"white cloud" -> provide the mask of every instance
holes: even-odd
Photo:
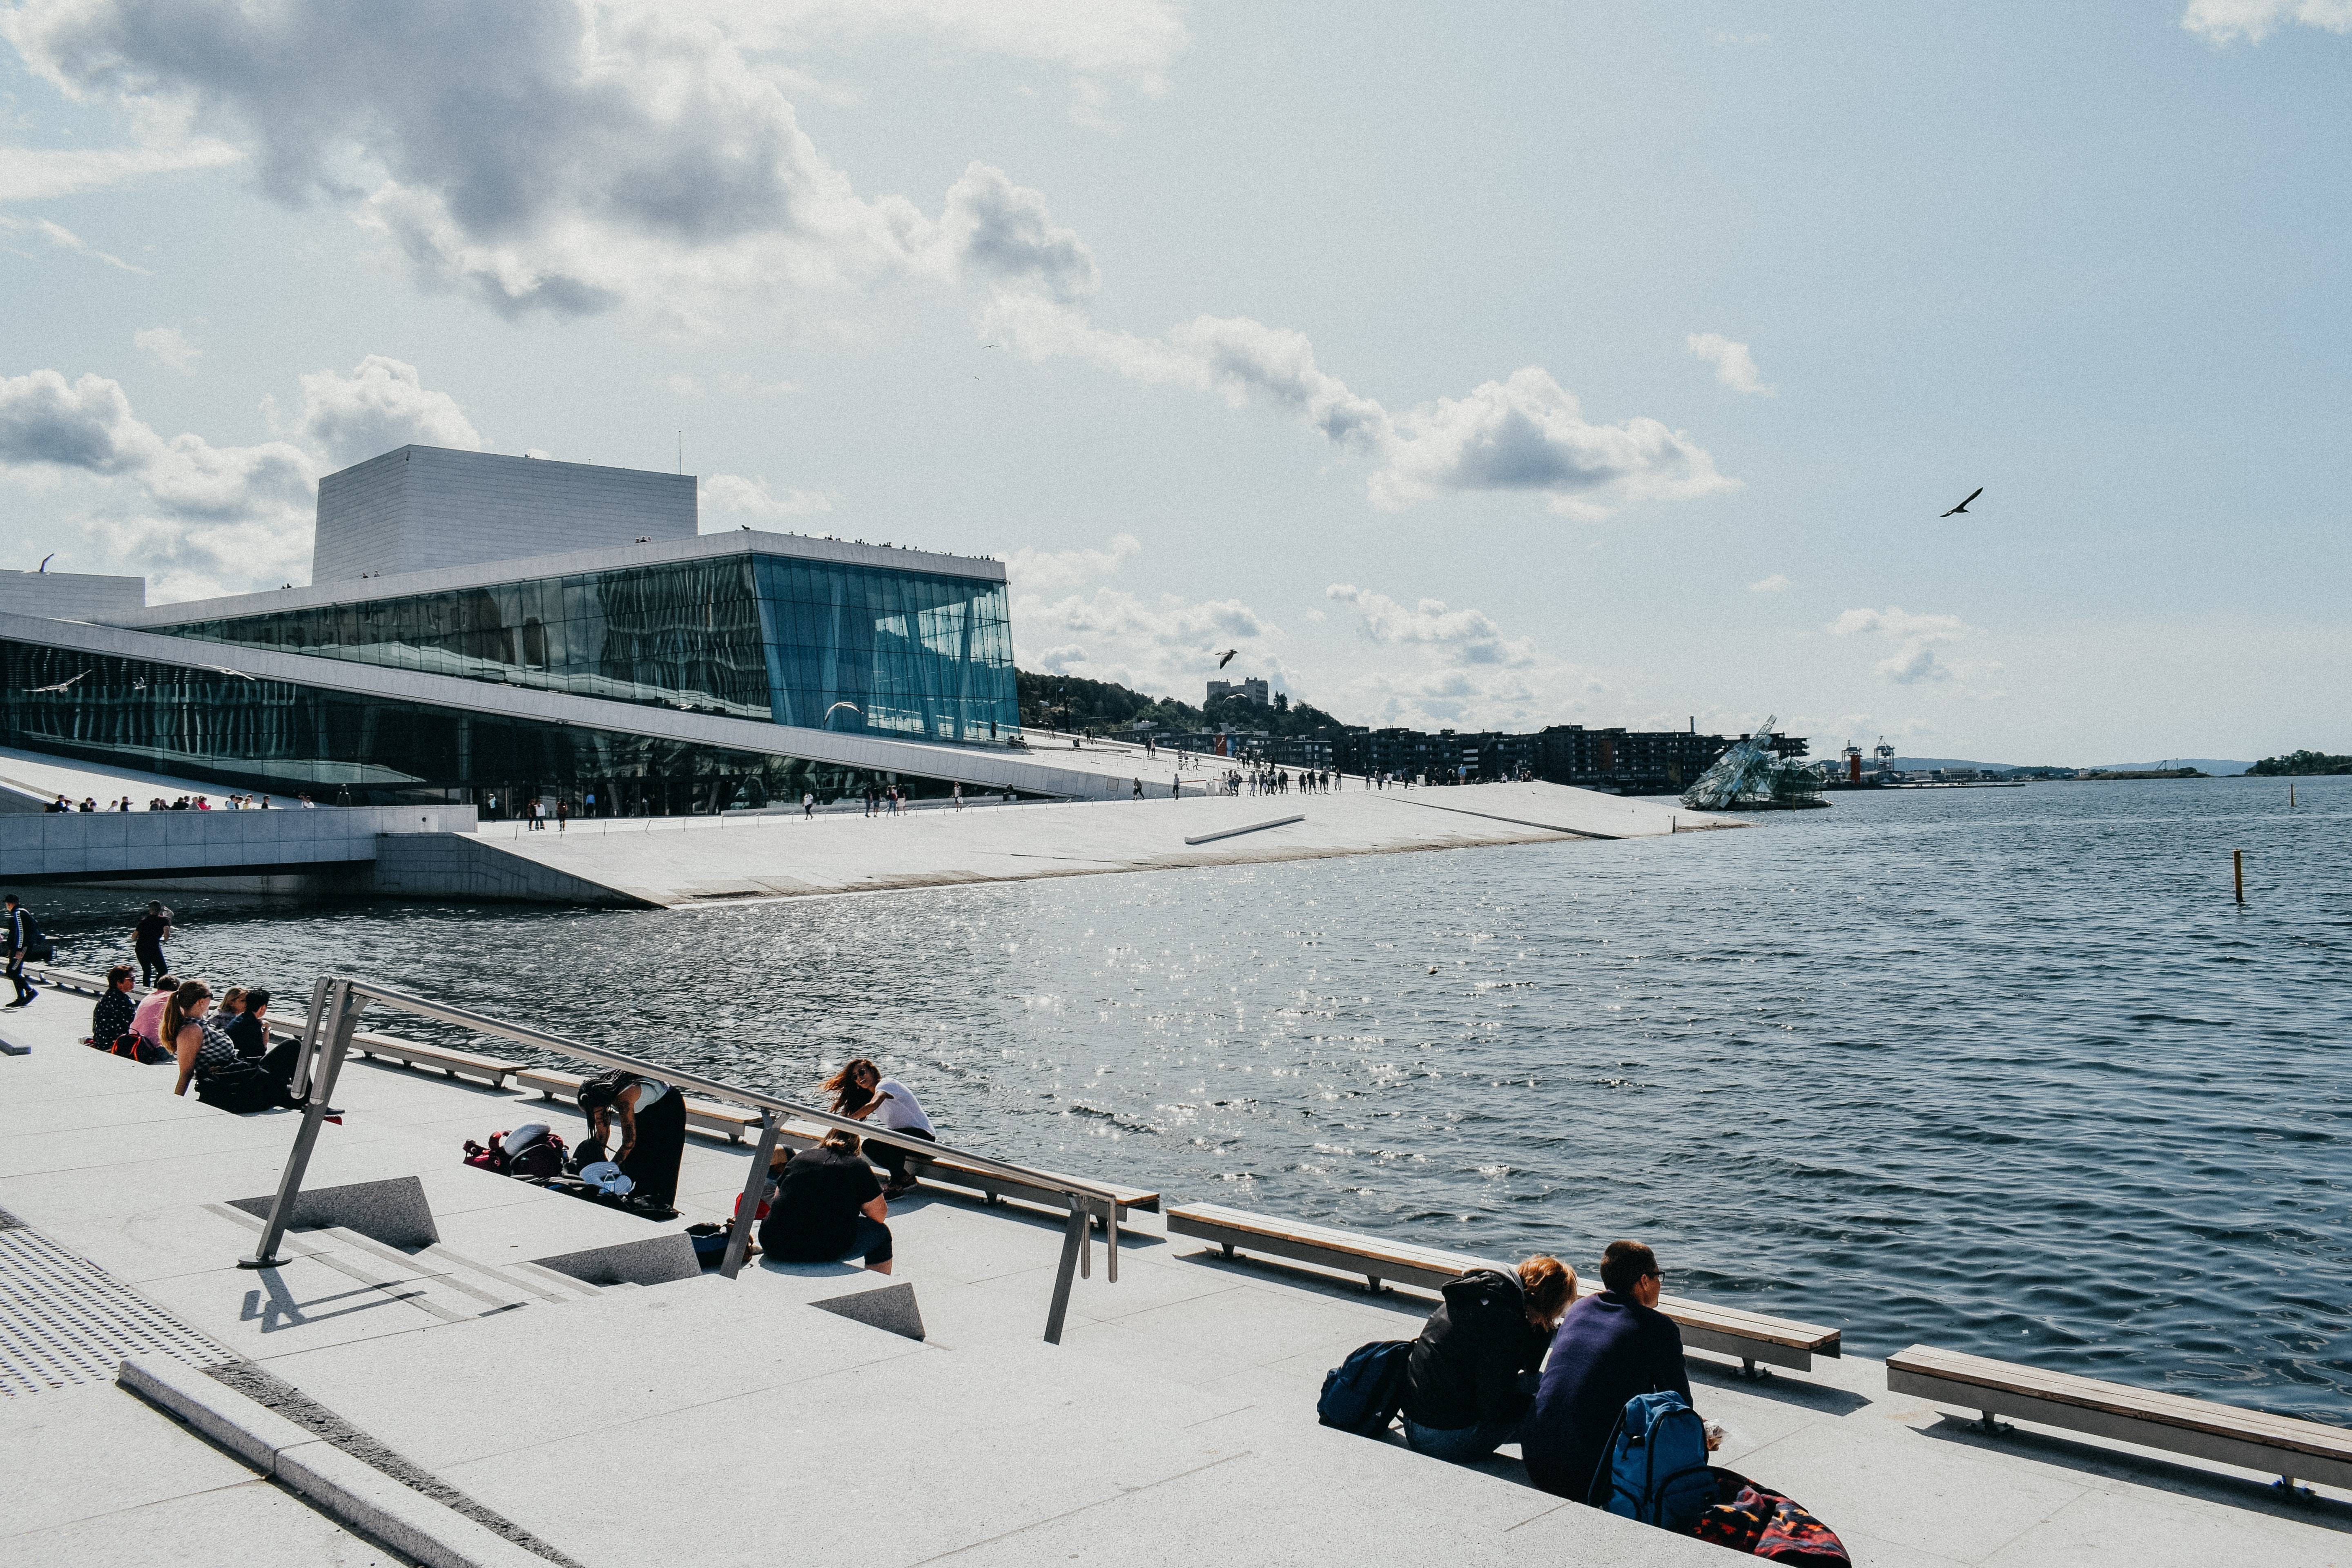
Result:
[[[776,494],[764,479],[725,474],[705,476],[698,481],[701,510],[726,518],[740,518],[759,521],[772,521],[830,511],[831,500],[821,493],[793,489]]]
[[[299,378],[304,396],[299,415],[282,426],[269,400],[262,406],[280,438],[247,447],[218,447],[192,433],[166,439],[137,416],[120,383],[92,374],[70,382],[54,368],[0,379],[0,477],[16,485],[62,490],[70,496],[63,519],[81,531],[87,569],[150,574],[158,602],[251,589],[300,578],[308,573],[318,477],[337,467],[411,442],[478,449],[481,439],[449,395],[424,388],[414,367],[383,356],[368,356],[347,375],[324,371]]]
[[[1486,614],[1475,608],[1454,608],[1441,600],[1423,599],[1411,606],[1354,584],[1334,584],[1326,590],[1328,599],[1354,606],[1363,638],[1391,654],[1385,660],[1356,661],[1341,693],[1325,704],[1354,722],[1432,727],[1528,729],[1583,715],[1610,692],[1594,673],[1544,653],[1532,638],[1511,636]]]
[[[1175,0],[775,0],[756,8],[737,0],[673,0],[681,10],[729,28],[750,48],[782,49],[819,45],[838,47],[910,38],[963,50],[1067,68],[1074,72],[1132,81],[1148,92],[1164,91],[1161,75],[1190,43]]]
[[[1017,657],[1022,667],[1118,682],[1155,695],[1171,695],[1197,705],[1205,695],[1205,681],[1217,676],[1217,659],[1228,648],[1240,650],[1227,674],[1261,675],[1286,690],[1288,679],[1279,648],[1285,635],[1279,626],[1241,600],[1192,601],[1176,595],[1142,595],[1109,584],[1142,550],[1132,535],[1118,535],[1104,549],[1016,552],[1007,564]]]
[[[48,219],[17,219],[0,213],[0,232],[37,234],[54,247],[85,256],[118,269],[142,276],[152,276],[152,272],[90,246],[71,231]]]
[[[1825,628],[1835,637],[1878,636],[1895,644],[1893,653],[1875,666],[1875,671],[1883,679],[1904,685],[1951,679],[1955,672],[1936,659],[1935,646],[1958,641],[1974,630],[1955,616],[1913,614],[1894,605],[1883,610],[1862,608],[1846,610]]]
[[[1688,353],[1715,365],[1717,383],[1745,395],[1775,395],[1778,389],[1763,381],[1748,345],[1729,340],[1719,333],[1691,333],[1685,338]]]
[[[164,594],[205,592],[281,578],[306,566],[318,464],[310,454],[286,441],[220,448],[192,434],[166,440],[136,416],[119,383],[91,374],[70,383],[55,369],[0,379],[0,472],[15,478],[75,477],[90,485],[98,504],[79,519],[92,554],[109,571],[144,570],[159,574]]]
[[[479,450],[483,440],[452,396],[424,388],[416,367],[385,356],[368,355],[347,376],[325,370],[299,377],[305,401],[295,430],[337,468],[409,444]]]
[[[234,145],[214,139],[182,140],[172,137],[153,144],[98,150],[0,147],[0,203],[49,200],[131,183],[148,176],[215,167],[237,161],[243,154]],[[16,16],[0,15],[0,35],[12,35]]]
[[[263,188],[289,205],[342,204],[405,258],[425,284],[469,293],[503,314],[583,314],[630,304],[678,327],[716,331],[720,305],[755,296],[783,303],[821,296],[845,307],[894,278],[977,279],[1074,299],[1092,286],[1093,262],[1073,235],[1050,224],[1041,197],[979,163],[957,182],[938,221],[901,196],[861,197],[802,131],[781,80],[757,47],[793,26],[856,31],[848,5],[805,5],[746,21],[734,8],[667,6],[626,0],[535,0],[487,9],[457,2],[339,9],[247,5],[236,0],[34,0],[0,20],[28,65],[69,95],[191,127],[252,153]],[[878,25],[1063,60],[1099,59],[1150,75],[1181,41],[1181,28],[1122,55],[1121,28],[1154,33],[1157,7],[1129,3],[1097,24],[1076,21],[1076,7],[1012,7],[1017,16],[991,20],[978,5],[883,5]],[[1048,47],[1053,22],[1067,21],[1082,37]]]
[[[698,381],[691,375],[680,374],[668,376],[663,384],[667,391],[674,396],[691,399],[703,397],[704,391]]]
[[[1425,597],[1411,609],[1384,595],[1349,584],[1333,584],[1326,590],[1328,598],[1355,605],[1361,616],[1361,632],[1374,643],[1389,646],[1412,645],[1437,649],[1450,663],[1524,667],[1536,661],[1536,647],[1531,639],[1507,637],[1499,626],[1483,612],[1474,609],[1451,610],[1444,601]]]
[[[26,0],[0,22],[30,68],[73,98],[118,106],[163,135],[202,137],[250,154],[264,189],[289,205],[337,205],[381,236],[426,286],[466,292],[506,316],[633,309],[673,329],[712,335],[748,301],[788,310],[866,310],[897,284],[971,288],[986,301],[983,322],[1035,358],[1071,354],[1131,378],[1213,390],[1235,404],[1265,397],[1375,464],[1367,487],[1375,504],[1396,509],[1446,492],[1515,491],[1542,496],[1558,513],[1591,518],[1627,502],[1705,496],[1735,488],[1689,437],[1649,417],[1599,424],[1541,367],[1394,412],[1319,368],[1305,335],[1244,318],[1201,317],[1154,340],[1097,329],[1077,306],[1100,286],[1096,258],[1075,231],[1055,223],[1043,195],[976,161],[947,190],[935,218],[901,195],[862,196],[803,132],[786,91],[803,79],[774,57],[796,49],[888,37],[1000,54],[1067,68],[1079,119],[1106,111],[1105,81],[1160,91],[1165,68],[1188,42],[1171,0],[783,0],[761,10],[704,0],[527,0],[488,9],[451,0],[340,9],[214,0]]]
[[[134,332],[133,345],[165,366],[184,374],[193,374],[202,353],[178,328],[156,327]]]
[[[2281,24],[2297,24],[2339,34],[2352,33],[2352,0],[2191,0],[2181,20],[2180,26],[2220,45],[2241,39],[2258,44]]]
[[[1025,548],[1013,553],[1007,564],[1009,589],[1015,595],[1039,596],[1069,592],[1098,580],[1118,574],[1127,562],[1140,553],[1141,544],[1131,533],[1114,536],[1107,550],[1078,549],[1053,552]]]
[[[1786,592],[1791,585],[1791,580],[1784,574],[1776,574],[1748,584],[1750,593],[1768,594]]]
[[[1244,319],[1202,317],[1152,339],[1096,327],[1078,310],[1026,294],[999,297],[982,314],[983,331],[1034,361],[1070,356],[1139,382],[1180,385],[1219,394],[1235,406],[1259,395],[1293,412],[1336,444],[1380,462],[1367,487],[1375,504],[1394,510],[1446,491],[1515,490],[1543,494],[1556,512],[1590,517],[1628,501],[1699,497],[1738,488],[1686,435],[1642,416],[1610,426],[1585,421],[1577,400],[1539,368],[1528,367],[1456,399],[1442,398],[1396,415],[1320,368],[1305,334]]]

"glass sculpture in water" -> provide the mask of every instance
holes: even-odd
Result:
[[[1700,811],[1790,809],[1828,805],[1822,795],[1822,777],[1815,767],[1780,756],[1773,748],[1775,718],[1769,717],[1752,735],[1732,746],[1681,796],[1683,805]]]

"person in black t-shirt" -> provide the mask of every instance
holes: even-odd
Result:
[[[783,1168],[777,1194],[759,1232],[760,1247],[768,1257],[782,1262],[832,1262],[860,1254],[867,1269],[891,1274],[892,1239],[887,1224],[887,1202],[874,1171],[859,1152],[860,1140],[854,1134],[838,1129],[827,1132],[819,1146],[793,1156]]]
[[[173,933],[172,913],[158,901],[151,901],[144,916],[134,925],[134,948],[142,967],[142,985],[151,984],[155,977],[168,972],[168,965],[163,953],[163,944]]]

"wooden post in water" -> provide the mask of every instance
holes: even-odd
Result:
[[[2233,873],[2235,888],[2235,900],[2241,905],[2244,904],[2242,858],[2242,850],[2233,850]]]

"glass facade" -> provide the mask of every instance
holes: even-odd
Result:
[[[898,781],[913,796],[946,794],[948,783],[573,726],[477,714],[193,668],[0,640],[0,744],[116,767],[131,767],[289,799],[305,792],[322,803],[368,805],[457,800],[480,805],[548,796],[567,797],[578,811],[593,794],[597,815],[682,815],[799,801],[804,790],[825,801],[859,795],[868,782]]]
[[[151,628],[165,635],[253,646],[583,696],[801,726],[953,742],[1007,738],[1019,727],[1005,584],[964,577],[748,553]]]

